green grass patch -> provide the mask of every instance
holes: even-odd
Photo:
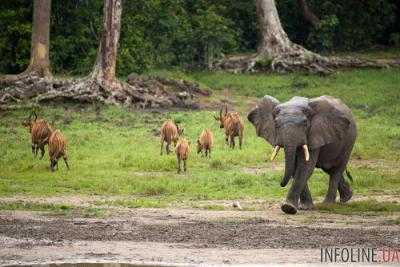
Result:
[[[134,198],[136,199],[120,200],[113,200],[97,201],[93,204],[102,206],[104,205],[109,206],[117,206],[129,208],[163,208],[167,207],[167,200],[163,199],[145,198]]]
[[[227,207],[223,205],[213,204],[209,204],[205,205],[192,205],[191,207],[193,208],[206,210],[221,211],[227,210]]]
[[[379,202],[375,200],[366,200],[364,201],[355,201],[343,204],[342,203],[328,204],[318,204],[316,208],[320,211],[347,215],[348,214],[373,213],[385,213],[400,212],[400,203],[394,202]]]
[[[396,219],[388,220],[387,219],[386,224],[391,225],[400,225],[400,217]]]
[[[44,204],[40,203],[22,202],[0,202],[0,210],[23,210],[38,211],[42,211],[51,212],[57,214],[67,214],[71,212],[71,211],[75,208],[69,205],[59,204]]]
[[[104,211],[98,208],[86,207],[78,207],[70,205],[62,204],[54,204],[38,203],[17,201],[15,202],[0,202],[0,210],[8,210],[13,211],[17,210],[46,212],[52,215],[63,215],[78,214],[83,217],[99,217],[103,215]]]
[[[44,160],[33,159],[30,148],[30,138],[26,129],[22,128],[21,123],[29,114],[29,109],[1,112],[0,135],[0,196],[26,195],[31,196],[81,195],[132,196],[134,200],[114,204],[131,207],[160,207],[179,201],[235,199],[258,199],[271,200],[282,199],[287,193],[288,188],[281,188],[279,184],[283,171],[266,169],[264,174],[254,174],[244,171],[248,167],[267,168],[265,161],[272,149],[264,140],[256,136],[254,128],[245,118],[250,108],[249,103],[266,94],[273,95],[283,102],[296,95],[311,97],[329,94],[340,98],[351,107],[356,118],[359,132],[352,159],[359,160],[382,161],[382,165],[360,166],[351,163],[349,167],[354,178],[353,189],[356,194],[367,195],[371,193],[400,194],[400,168],[392,162],[400,162],[400,86],[399,69],[379,70],[363,70],[345,71],[326,77],[299,74],[279,75],[237,74],[197,72],[192,73],[163,71],[163,76],[189,79],[214,90],[214,98],[229,98],[245,120],[245,135],[243,149],[232,150],[225,145],[224,135],[212,116],[217,112],[208,110],[163,112],[135,111],[111,106],[92,106],[68,105],[61,107],[43,107],[37,113],[51,122],[64,133],[68,140],[68,151],[71,170],[67,171],[61,160],[58,172],[50,173],[47,153]],[[155,134],[163,122],[168,119],[176,119],[185,130],[185,137],[192,141],[192,150],[188,162],[188,173],[176,174],[176,159],[174,154],[160,156],[160,140]],[[215,146],[209,159],[196,155],[194,146],[197,138],[203,128],[211,128],[215,137]],[[312,195],[318,197],[325,195],[328,181],[327,175],[317,169],[309,182]],[[276,160],[283,161],[282,152]]]

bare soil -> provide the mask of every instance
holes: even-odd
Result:
[[[41,212],[15,211],[11,212],[1,211],[0,216],[0,264],[13,264],[21,262],[60,261],[64,262],[81,260],[86,261],[112,260],[112,261],[180,263],[189,264],[228,264],[250,263],[254,264],[291,262],[296,263],[319,262],[319,247],[391,247],[396,248],[400,246],[400,226],[386,223],[390,219],[399,218],[399,214],[355,215],[350,216],[323,213],[316,211],[300,212],[295,216],[288,216],[280,212],[278,202],[262,202],[263,209],[258,211],[225,210],[221,211],[176,208],[162,209],[139,209],[117,208],[110,210],[105,218],[82,218],[76,215],[64,216],[56,216]],[[213,204],[229,203],[229,201],[220,201]],[[80,202],[76,199],[72,199],[75,204]]]
[[[123,241],[146,242],[177,243],[190,243],[196,248],[213,248],[220,247],[246,249],[263,248],[282,248],[309,249],[332,246],[355,246],[360,245],[370,247],[396,246],[400,244],[400,231],[393,230],[340,228],[322,228],[302,226],[278,226],[273,222],[263,219],[220,221],[211,222],[207,221],[186,221],[176,224],[143,224],[135,220],[123,219],[86,220],[80,219],[53,218],[46,220],[0,216],[0,231],[4,236],[20,239],[47,240],[54,242],[81,240],[82,241]]]

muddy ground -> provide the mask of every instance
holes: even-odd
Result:
[[[400,226],[386,223],[393,218],[398,218],[399,214],[373,215],[342,215],[322,213],[317,211],[301,212],[295,216],[286,216],[279,211],[279,203],[264,203],[265,210],[253,211],[227,210],[217,211],[181,208],[159,209],[134,209],[122,208],[111,210],[102,218],[84,218],[78,215],[57,216],[42,212],[15,211],[11,212],[1,211],[0,216],[0,264],[13,264],[23,262],[62,261],[96,261],[153,262],[195,264],[229,264],[250,263],[254,264],[291,262],[295,263],[319,263],[321,247],[400,247]]]

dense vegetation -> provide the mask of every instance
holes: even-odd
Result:
[[[119,75],[126,75],[132,72],[140,73],[152,68],[169,67],[202,67],[208,59],[219,57],[224,53],[233,53],[254,51],[257,43],[257,27],[254,0],[138,0],[136,1],[124,1],[118,68]],[[310,7],[321,20],[320,26],[314,28],[305,21],[295,1],[291,0],[277,0],[282,22],[291,39],[314,50],[323,51],[333,51],[363,49],[376,45],[400,46],[400,3],[395,0],[369,0],[365,1],[353,0],[308,0]],[[93,64],[97,50],[102,16],[102,0],[52,0],[51,45],[50,53],[53,71],[62,74],[85,75]],[[32,1],[16,0],[0,2],[0,73],[17,73],[24,70],[29,61],[32,12]]]

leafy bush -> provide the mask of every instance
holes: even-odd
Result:
[[[337,32],[339,21],[335,15],[331,15],[321,20],[318,26],[312,30],[308,38],[307,42],[310,46],[319,51],[332,51],[334,48],[334,42],[335,36]]]

